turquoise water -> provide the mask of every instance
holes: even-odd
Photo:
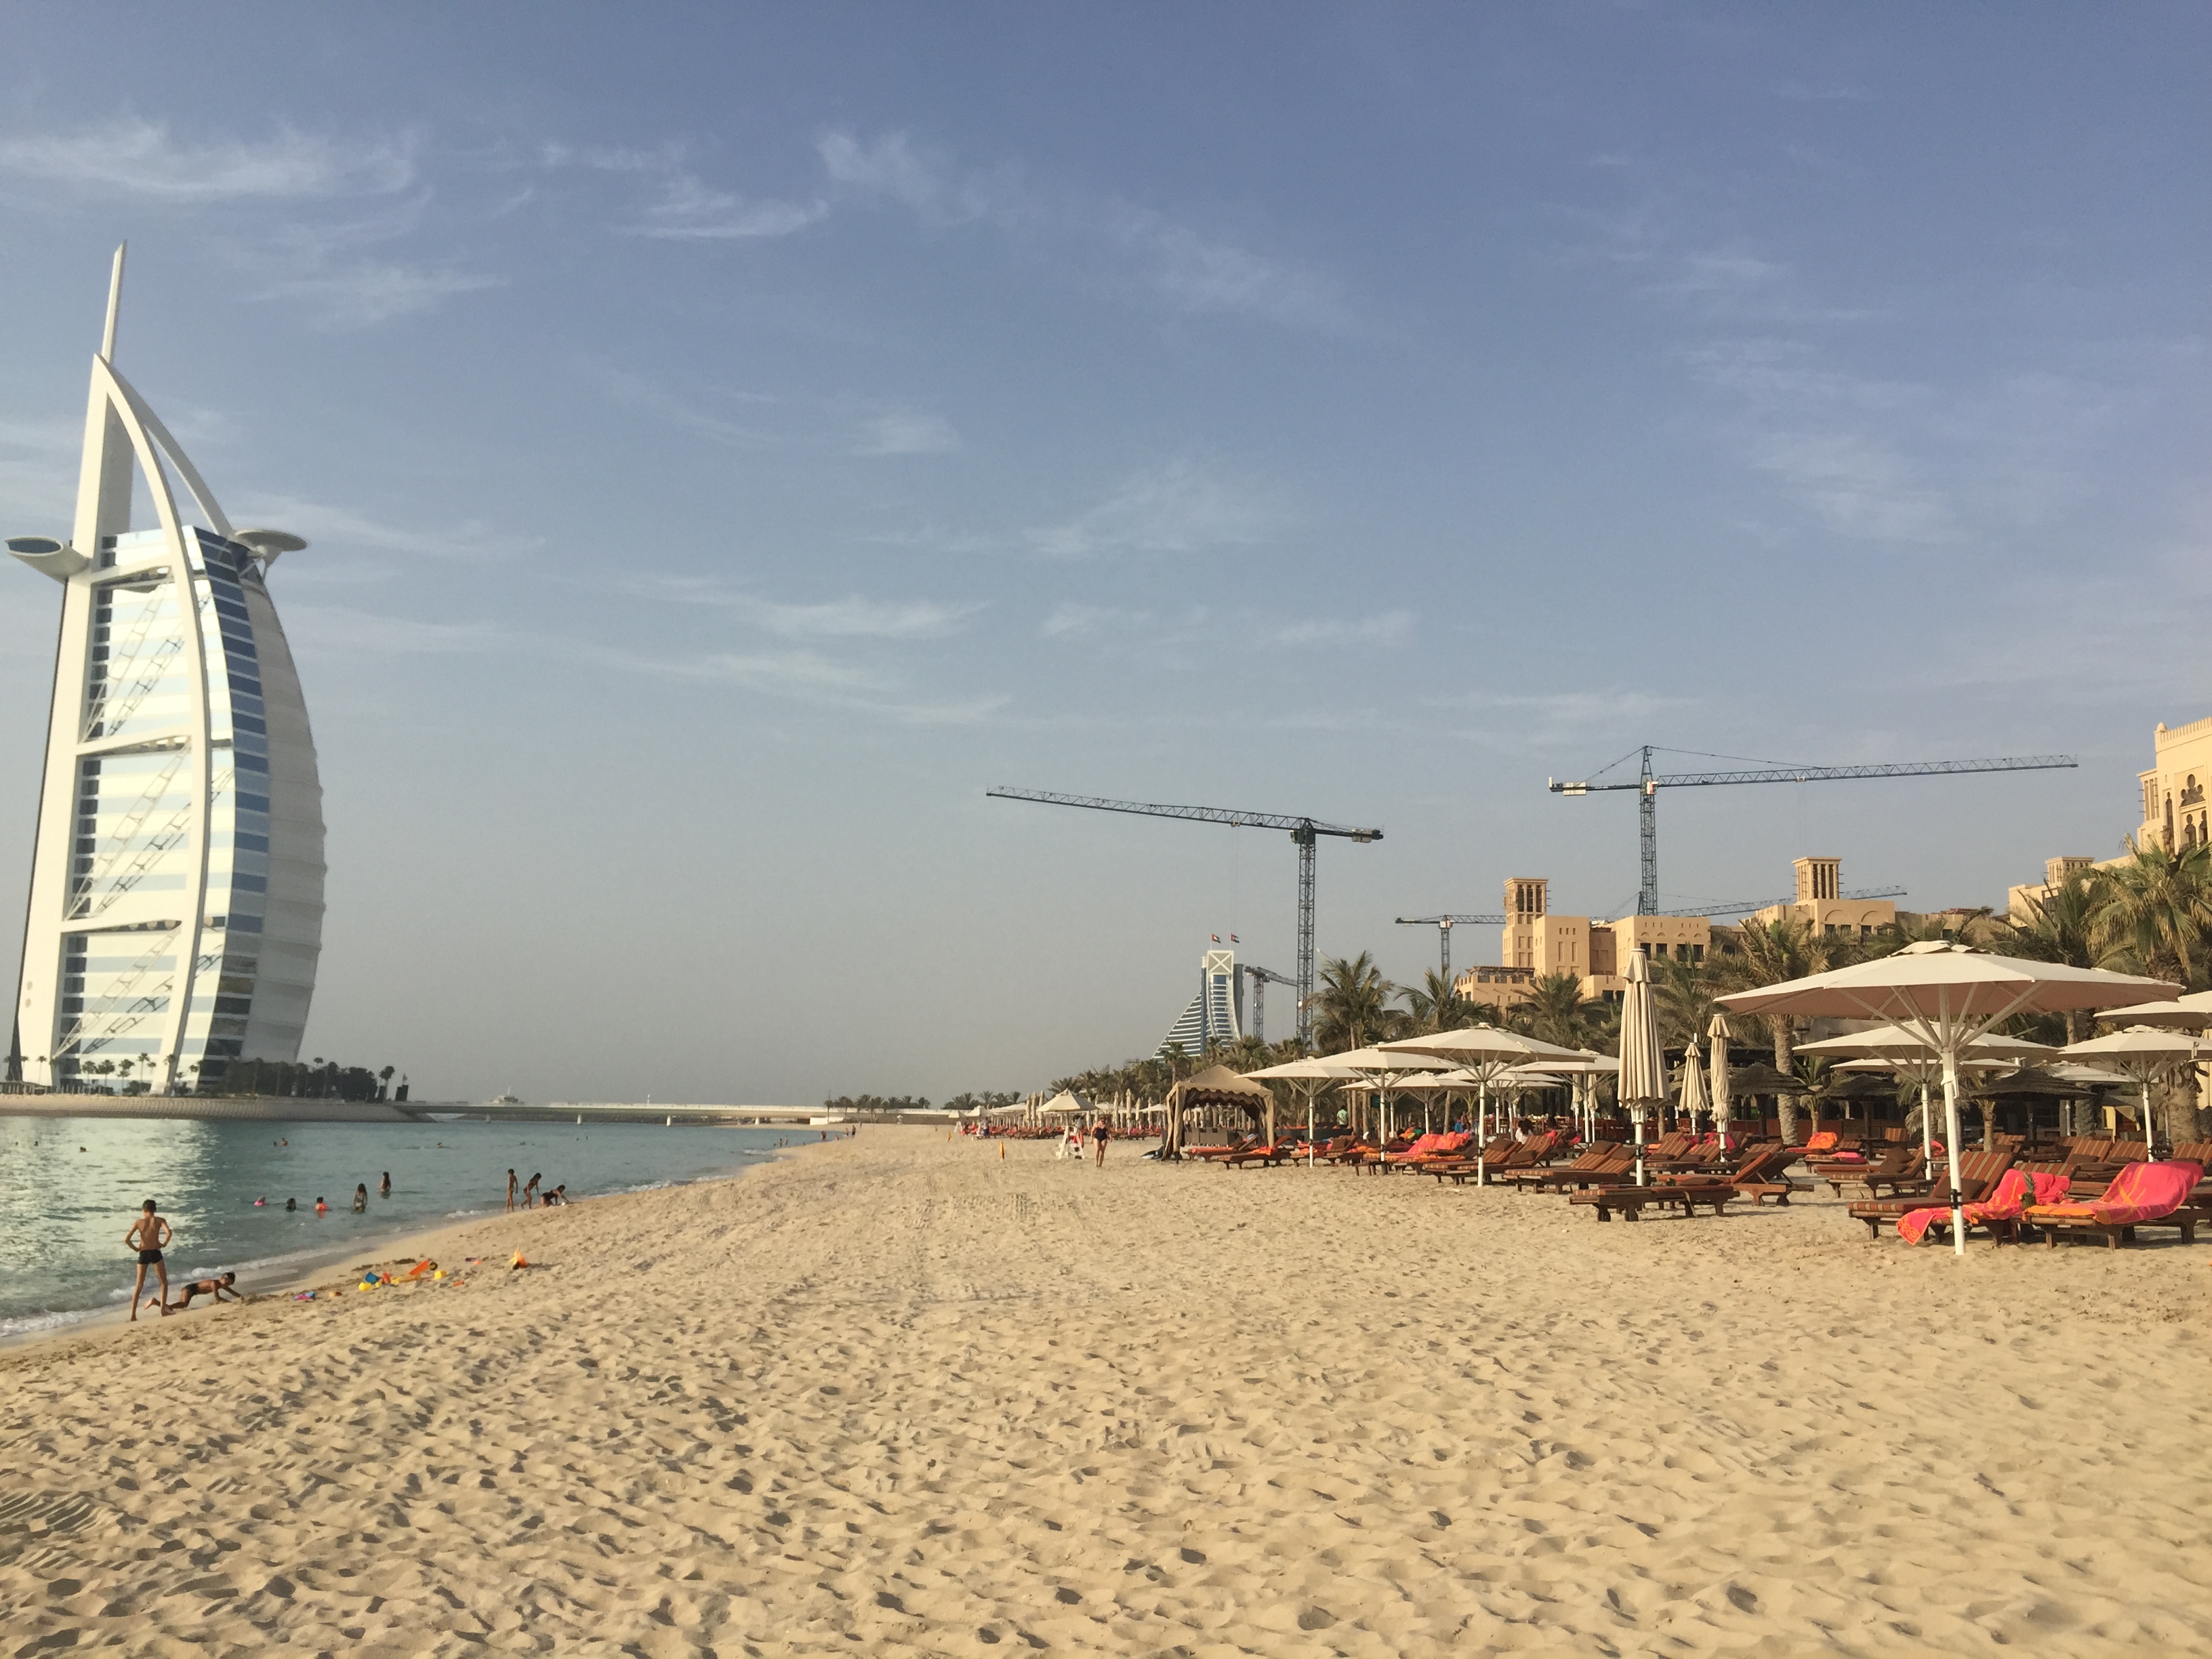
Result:
[[[523,1182],[542,1171],[545,1188],[566,1182],[572,1200],[727,1175],[763,1160],[777,1145],[816,1139],[817,1130],[659,1125],[461,1122],[344,1124],[0,1117],[0,1340],[70,1323],[127,1304],[136,1260],[122,1242],[145,1198],[153,1197],[176,1234],[167,1254],[171,1284],[235,1268],[245,1283],[364,1253],[365,1248],[398,1236],[502,1208],[508,1168]],[[356,1182],[370,1189],[366,1213],[350,1212]],[[389,1199],[377,1195],[385,1171],[393,1182]],[[319,1194],[331,1207],[319,1218],[313,1206]]]

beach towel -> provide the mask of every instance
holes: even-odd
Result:
[[[2020,1218],[2027,1205],[2040,1196],[2026,1172],[2008,1169],[1988,1200],[1964,1206],[1964,1222],[1968,1227],[1993,1219],[2011,1220]],[[1932,1224],[1948,1219],[1948,1208],[1932,1206],[1911,1210],[1899,1219],[1899,1236],[1910,1244],[1920,1244]]]
[[[2037,1204],[2027,1212],[2030,1220],[2087,1221],[2103,1225],[2125,1225],[2162,1218],[2183,1206],[2203,1174],[2201,1164],[2174,1159],[2160,1163],[2136,1162],[2127,1164],[2112,1182],[2102,1198],[2084,1203]]]
[[[1821,1131],[1814,1133],[1805,1144],[1805,1150],[1812,1152],[1825,1151],[1836,1148],[1838,1138],[1837,1132]]]

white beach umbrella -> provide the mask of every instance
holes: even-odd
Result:
[[[1371,1045],[1320,1057],[1328,1063],[1348,1066],[1358,1073],[1377,1099],[1381,1127],[1379,1144],[1387,1148],[1389,1134],[1389,1091],[1398,1076],[1412,1073],[1450,1070],[1457,1063],[1450,1059],[1415,1052],[1397,1052],[1393,1045]]]
[[[1711,1060],[1711,1095],[1717,1135],[1723,1151],[1726,1147],[1732,1103],[1729,1079],[1730,1033],[1725,1016],[1717,1012],[1708,1026]]]
[[[1486,1145],[1489,1086],[1513,1067],[1534,1061],[1571,1060],[1581,1058],[1581,1052],[1547,1043],[1521,1034],[1482,1024],[1451,1031],[1425,1035],[1381,1045],[1382,1051],[1397,1055],[1422,1055],[1442,1059],[1446,1064],[1462,1066],[1477,1079],[1478,1114],[1476,1127],[1478,1185],[1486,1185]]]
[[[1310,1169],[1316,1165],[1314,1113],[1316,1096],[1324,1087],[1359,1078],[1358,1070],[1330,1060],[1304,1057],[1244,1074],[1255,1079],[1279,1079],[1304,1086]]]
[[[1923,1157],[1932,1156],[1931,1090],[1942,1079],[1942,1057],[1914,1031],[1893,1024],[1796,1046],[1796,1054],[1820,1056],[1845,1055],[1889,1061],[1901,1077],[1919,1086],[1923,1131]],[[2057,1053],[2052,1046],[1987,1031],[1967,1045],[1967,1051],[1978,1057],[2006,1062],[2027,1063]]]
[[[1705,1091],[1703,1073],[1696,1036],[1692,1035],[1686,1042],[1681,1074],[1680,1104],[1680,1114],[1687,1118],[1692,1130],[1696,1131],[1698,1115],[1710,1109]]]
[[[1942,1060],[1954,1253],[1966,1251],[1959,1180],[1958,1066],[1973,1041],[2014,1015],[2094,1009],[2160,998],[2179,989],[2170,982],[1983,952],[1950,942],[1924,941],[1876,960],[1717,999],[1723,1007],[1746,1013],[1871,1019],[1896,1024],[1920,1036]]]
[[[1651,994],[1648,963],[1641,950],[1628,953],[1620,1024],[1620,1072],[1617,1085],[1620,1100],[1631,1115],[1637,1151],[1636,1177],[1638,1186],[1648,1184],[1644,1157],[1645,1113],[1654,1106],[1663,1107],[1667,1096],[1667,1075]]]
[[[2150,1091],[2152,1082],[2195,1063],[2201,1049],[2197,1038],[2185,1032],[2142,1025],[2070,1045],[2060,1051],[2067,1059],[2088,1062],[2116,1071],[2136,1082],[2140,1087],[2147,1159],[2155,1159]]]
[[[2147,1026],[2203,1032],[2212,1022],[2212,993],[2199,993],[2173,1000],[2100,1011],[2095,1017],[2100,1024],[2118,1027]]]

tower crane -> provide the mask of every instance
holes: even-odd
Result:
[[[1656,745],[1641,745],[1641,774],[1635,781],[1547,781],[1550,792],[1570,796],[1632,789],[1638,791],[1641,874],[1638,914],[1658,914],[1656,797],[1659,787],[1790,782],[2003,772],[2075,768],[2079,763],[2071,757],[2057,755],[1826,767],[1765,763],[1729,770],[1657,774],[1651,766]]]
[[[1251,1036],[1264,1043],[1264,989],[1268,982],[1295,988],[1296,981],[1273,970],[1250,963],[1238,964],[1238,971],[1251,979],[1252,1006]]]
[[[1395,917],[1396,925],[1436,926],[1438,930],[1440,951],[1440,974],[1448,988],[1450,982],[1450,931],[1455,924],[1504,924],[1505,917],[1501,915],[1444,914],[1432,916],[1414,918]]]
[[[1188,821],[1287,830],[1298,850],[1296,975],[1298,1000],[1297,1030],[1302,1047],[1310,1041],[1315,978],[1314,929],[1315,853],[1318,837],[1333,836],[1367,844],[1384,838],[1382,830],[1328,824],[1306,816],[1261,813],[1225,808],[1146,803],[1002,787],[987,791],[987,798],[1005,799]]]

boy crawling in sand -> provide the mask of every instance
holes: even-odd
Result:
[[[234,1289],[235,1272],[226,1272],[218,1277],[191,1282],[183,1285],[178,1300],[163,1310],[166,1313],[188,1309],[196,1295],[210,1295],[218,1305],[228,1297],[233,1303],[245,1300]]]

